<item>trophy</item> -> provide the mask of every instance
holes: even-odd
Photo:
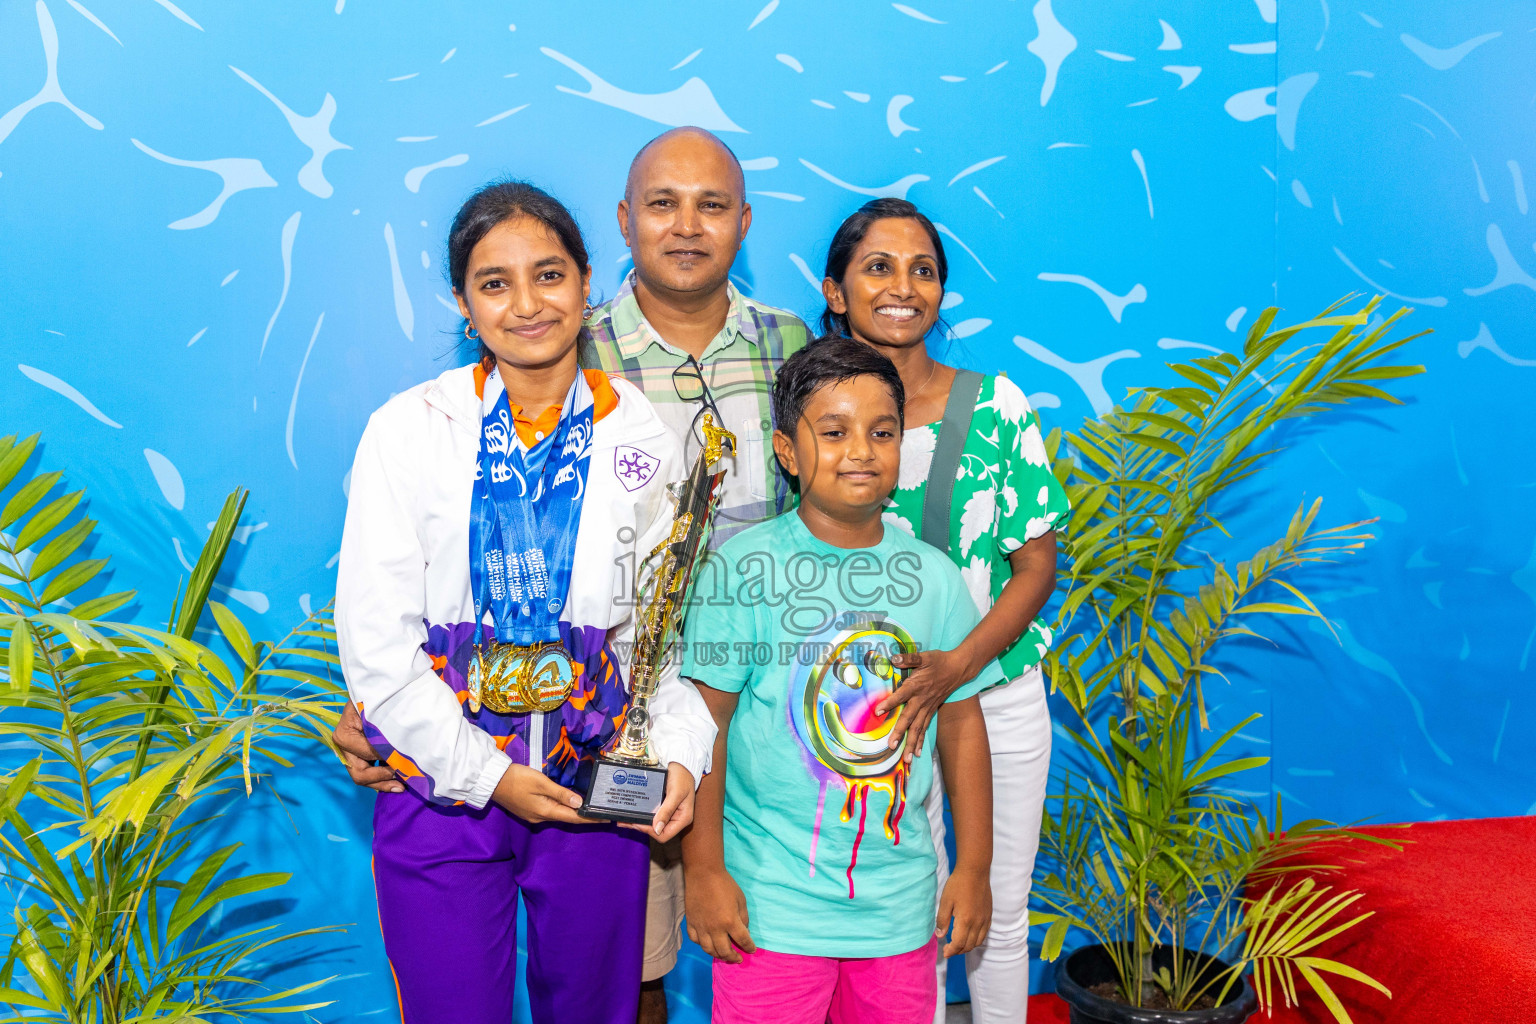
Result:
[[[671,648],[680,626],[694,568],[704,551],[725,470],[710,469],[723,455],[735,455],[735,435],[714,423],[712,414],[702,413],[703,446],[690,472],[676,493],[676,508],[669,538],[649,554],[644,564],[658,564],[645,593],[636,593],[640,607],[629,671],[630,703],[619,730],[595,761],[579,813],[585,817],[649,825],[664,797],[667,770],[650,751],[650,702],[672,653]]]

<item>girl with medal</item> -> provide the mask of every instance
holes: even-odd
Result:
[[[631,1024],[640,978],[650,834],[665,842],[691,822],[695,786],[707,769],[716,728],[697,691],[670,668],[651,703],[653,752],[668,769],[665,798],[648,827],[595,822],[579,816],[577,788],[627,708],[626,665],[635,627],[635,566],[670,534],[673,510],[666,485],[685,476],[681,444],[632,384],[577,366],[591,278],[587,251],[573,218],[557,200],[525,182],[497,182],[475,193],[456,215],[449,238],[449,274],[469,338],[480,342],[481,359],[393,397],[368,421],[352,471],[335,609],[343,671],[371,742],[404,785],[403,792],[378,794],[374,816],[374,871],[384,943],[399,991],[403,1024],[506,1024],[511,1018],[517,954],[517,900],[527,914],[527,988],[533,1021]]]

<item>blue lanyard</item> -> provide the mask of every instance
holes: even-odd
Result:
[[[568,596],[592,444],[594,403],[583,374],[579,371],[566,397],[556,429],[532,447],[524,450],[516,435],[509,401],[493,370],[486,382],[487,391],[495,386],[500,392],[483,412],[477,468],[470,513],[470,568],[477,626],[488,608],[493,615],[496,641],[522,646],[559,640],[559,620]]]

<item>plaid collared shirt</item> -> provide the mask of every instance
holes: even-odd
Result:
[[[770,398],[774,376],[783,360],[806,346],[809,330],[795,314],[758,303],[728,284],[730,309],[723,329],[709,344],[699,362],[705,382],[725,421],[723,425],[737,436],[738,454],[728,468],[711,544],[712,549],[743,528],[795,507],[795,495],[777,467],[770,443],[774,428]],[[673,384],[673,374],[687,359],[689,354],[665,342],[646,321],[634,293],[635,276],[632,271],[615,297],[595,310],[587,325],[592,337],[590,362],[609,373],[622,375],[642,390],[655,406],[662,419],[684,439],[685,455],[691,464],[702,443],[696,424],[703,402],[681,400]]]

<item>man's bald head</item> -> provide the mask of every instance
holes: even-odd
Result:
[[[631,163],[626,180],[625,199],[634,202],[636,187],[641,183],[650,164],[679,161],[701,165],[699,169],[707,174],[710,170],[722,170],[728,173],[734,185],[734,193],[739,202],[745,202],[744,172],[736,155],[719,137],[704,129],[691,126],[684,126],[667,131],[647,142],[637,153]]]
[[[652,297],[670,293],[675,301],[692,304],[723,299],[728,288],[728,274],[751,224],[752,210],[746,201],[742,168],[734,153],[713,134],[697,127],[683,127],[663,133],[640,150],[630,167],[625,196],[617,206],[617,223],[633,258],[638,293]]]

